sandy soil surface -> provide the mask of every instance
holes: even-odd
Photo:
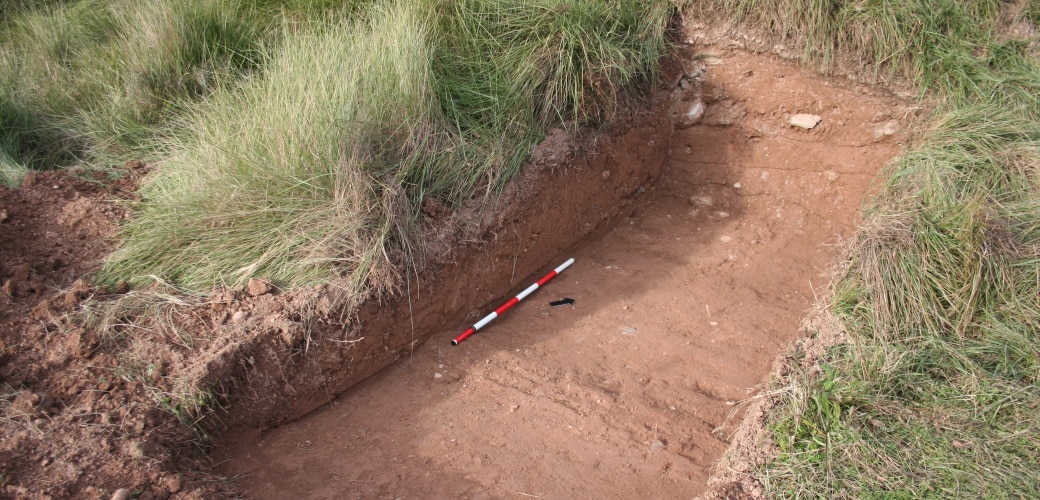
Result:
[[[828,78],[773,57],[710,47],[704,64],[690,59],[688,71],[706,73],[696,85],[705,112],[699,115],[696,98],[683,101],[681,112],[694,111],[674,139],[663,173],[613,229],[588,239],[547,266],[575,256],[577,262],[561,276],[456,348],[448,342],[469,324],[438,332],[395,365],[358,385],[314,414],[270,431],[233,433],[214,453],[221,471],[251,498],[679,498],[699,495],[741,418],[742,402],[762,388],[773,360],[799,333],[799,326],[844,238],[853,232],[857,210],[880,168],[898,153],[916,109],[900,99],[843,78]],[[801,112],[822,118],[812,130],[790,125],[790,119]],[[551,308],[549,300],[574,298],[574,306]]]

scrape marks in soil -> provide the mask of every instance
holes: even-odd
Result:
[[[913,110],[904,102],[841,79],[829,79],[768,57],[728,51],[708,66],[702,97],[706,109],[700,123],[678,131],[662,178],[644,191],[642,202],[613,229],[574,248],[575,266],[457,348],[447,342],[462,329],[441,332],[399,364],[362,383],[319,412],[265,434],[238,436],[217,454],[228,475],[244,474],[237,485],[254,497],[503,497],[584,498],[689,497],[703,491],[711,468],[727,446],[729,433],[740,423],[739,403],[760,390],[773,359],[798,335],[798,327],[818,288],[826,285],[825,269],[837,255],[839,237],[852,233],[857,210],[877,171],[896,153]],[[818,114],[823,120],[811,131],[790,126],[789,118],[796,113]],[[574,307],[550,308],[547,303],[562,297],[576,298]]]

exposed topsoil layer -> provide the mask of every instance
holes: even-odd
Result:
[[[267,432],[237,432],[216,453],[222,474],[240,478],[235,484],[251,497],[374,498],[684,498],[704,493],[709,476],[742,419],[743,403],[762,389],[773,361],[796,337],[816,290],[827,286],[827,269],[854,228],[859,207],[881,167],[898,152],[916,108],[895,97],[845,79],[823,77],[789,62],[714,46],[702,50],[717,57],[686,61],[689,74],[704,76],[685,82],[676,129],[661,177],[639,194],[614,227],[546,259],[553,266],[573,255],[577,262],[554,281],[455,348],[448,341],[480,316],[443,324],[403,361],[363,382],[314,414]],[[412,303],[443,303],[467,289],[465,277],[453,288],[416,292]],[[821,119],[810,130],[790,124],[796,114],[812,114]],[[540,276],[516,273],[509,282],[520,288]],[[479,261],[511,275],[511,268],[489,255]],[[550,307],[549,300],[574,298],[573,306]],[[582,192],[583,187],[564,183],[559,190]],[[603,176],[641,167],[620,165]]]
[[[428,206],[429,240],[437,242],[422,273],[405,275],[399,296],[369,297],[354,313],[335,285],[286,293],[259,279],[244,290],[219,290],[200,300],[158,286],[150,291],[99,290],[82,280],[112,247],[113,230],[126,213],[117,200],[133,198],[134,180],[148,168],[133,162],[124,180],[88,182],[53,173],[36,174],[19,190],[0,189],[0,411],[0,496],[102,498],[123,487],[143,498],[202,498],[243,491],[252,496],[570,496],[579,491],[590,497],[687,496],[699,492],[740,417],[731,404],[748,397],[763,380],[772,359],[792,338],[837,247],[830,244],[851,231],[857,209],[876,171],[895,154],[912,111],[905,103],[849,81],[819,77],[785,61],[708,48],[720,56],[706,65],[687,56],[685,78],[669,75],[653,106],[614,128],[575,137],[561,130],[551,134],[500,201],[451,214]],[[447,341],[538,275],[573,255],[578,262],[562,276],[463,344],[452,349]],[[217,451],[219,474],[211,475],[205,447],[218,435],[230,436]],[[811,131],[789,125],[791,115],[805,112],[823,118]],[[98,316],[98,300],[119,301],[112,315]],[[549,309],[548,299],[575,298],[574,307]],[[338,394],[398,359],[399,363],[335,399]],[[246,478],[230,484],[220,476],[242,474]]]

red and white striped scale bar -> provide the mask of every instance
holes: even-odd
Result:
[[[575,259],[571,258],[558,267],[548,273],[536,282],[502,305],[451,341],[452,345],[457,345],[464,340],[528,296],[540,287],[543,286],[565,270],[569,266],[574,263]]]

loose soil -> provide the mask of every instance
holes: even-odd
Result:
[[[209,467],[197,450],[198,437],[169,413],[159,410],[145,385],[126,376],[119,341],[99,337],[96,332],[76,326],[81,304],[116,292],[90,286],[82,277],[91,273],[114,246],[112,237],[119,221],[127,216],[123,201],[133,199],[137,181],[147,168],[139,162],[129,162],[119,180],[77,177],[57,172],[30,172],[20,190],[0,189],[0,361],[0,498],[107,498],[120,488],[132,488],[144,498],[164,498],[178,492],[195,499],[227,490],[203,471]]]
[[[857,211],[881,167],[898,153],[916,109],[900,99],[846,79],[825,77],[773,57],[714,47],[705,65],[690,58],[686,70],[704,79],[678,83],[691,89],[679,98],[679,123],[660,179],[646,186],[614,226],[553,257],[553,266],[573,255],[577,262],[562,275],[456,348],[448,342],[473,321],[445,324],[398,363],[359,384],[309,416],[268,431],[232,432],[215,454],[220,471],[251,498],[445,498],[679,498],[700,495],[742,418],[743,403],[762,389],[774,359],[799,335],[799,326],[857,218]],[[820,115],[823,120],[811,131],[791,126],[787,120],[799,112]],[[704,116],[685,118],[700,94]],[[548,301],[572,297],[575,305],[553,308]],[[537,276],[512,279],[513,287],[523,287]],[[446,288],[422,293],[452,295],[460,291]],[[474,320],[498,304],[489,301]]]
[[[499,200],[450,213],[436,206],[425,207],[430,252],[421,272],[401,276],[399,293],[374,294],[352,303],[335,284],[287,293],[265,280],[195,298],[158,285],[151,290],[103,289],[86,281],[114,245],[113,234],[149,165],[131,161],[119,181],[37,172],[19,190],[0,189],[0,494],[16,498],[106,498],[122,488],[140,498],[285,497],[689,497],[700,493],[742,419],[743,403],[763,387],[772,360],[799,336],[799,326],[844,238],[853,231],[858,207],[880,168],[898,152],[917,110],[904,100],[846,79],[824,77],[774,57],[741,52],[741,42],[703,46],[700,39],[684,57],[681,71],[670,72],[650,108],[639,108],[610,128],[581,134],[554,130]],[[456,348],[447,341],[545,272],[572,255],[577,262],[561,276]],[[823,120],[809,131],[787,122],[796,113],[818,114]],[[550,308],[549,300],[574,298],[574,306]],[[118,304],[110,316],[98,316],[105,301]],[[388,262],[383,274],[392,278],[400,267]]]

